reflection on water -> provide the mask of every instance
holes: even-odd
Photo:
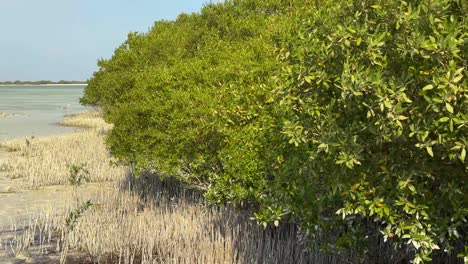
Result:
[[[79,99],[82,95],[85,86],[0,86],[0,113],[9,113],[14,115],[0,118],[0,140],[18,137],[47,135],[73,131],[73,128],[63,127],[57,126],[56,123],[62,119],[64,115],[77,113],[83,111],[84,107],[79,104]]]

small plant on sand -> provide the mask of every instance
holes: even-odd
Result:
[[[66,220],[66,225],[69,231],[73,231],[74,228],[78,222],[79,219],[84,213],[85,212],[93,206],[93,203],[90,201],[92,200],[87,200],[87,201],[83,203],[78,207],[70,212],[67,217]]]
[[[86,163],[84,163],[80,165],[76,165],[74,164],[68,165],[70,174],[69,181],[70,185],[71,185],[75,188],[80,186],[82,183],[86,182],[86,183],[90,182],[90,173],[88,169],[86,167]]]
[[[78,189],[85,181],[86,183],[90,182],[90,172],[86,167],[85,163],[81,165],[74,165],[76,164],[69,165],[69,169],[70,173],[69,182],[73,187],[73,191],[72,195],[76,203],[76,209],[72,210],[69,215],[66,219],[66,225],[69,230],[73,230],[74,225],[77,223],[78,219],[92,204],[90,200],[87,201],[80,205],[79,200]]]
[[[70,184],[73,188],[73,194],[72,192],[73,197],[76,202],[76,207],[79,207],[79,202],[78,187],[80,187],[83,183],[87,183],[91,182],[90,173],[86,166],[86,163],[82,163],[84,164],[78,165],[74,164],[68,165],[70,174],[69,177],[69,182]]]
[[[69,248],[69,236],[72,231],[77,224],[80,217],[93,205],[90,199],[80,205],[79,202],[78,188],[84,183],[90,182],[90,172],[86,167],[86,163],[82,163],[84,164],[78,165],[74,164],[68,165],[70,174],[69,178],[69,182],[73,187],[73,191],[72,195],[76,203],[76,208],[70,211],[68,215],[65,220],[66,226],[64,238],[63,250],[61,256],[60,263],[65,263]]]
[[[64,231],[64,235],[63,248],[60,260],[60,263],[62,264],[66,263],[66,261],[69,249],[70,241],[70,233],[73,231],[79,220],[88,209],[93,205],[90,199],[86,201],[79,206],[71,211],[69,213],[65,220],[66,226],[65,230]],[[76,198],[77,200],[78,202],[78,198]]]

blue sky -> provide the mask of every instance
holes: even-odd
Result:
[[[27,80],[86,80],[97,69],[96,62],[98,58],[109,58],[117,47],[124,42],[129,31],[147,31],[157,20],[166,19],[175,19],[179,13],[185,13],[198,12],[207,0],[63,0],[0,0],[0,81]]]

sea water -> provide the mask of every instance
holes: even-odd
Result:
[[[0,140],[22,137],[40,136],[70,132],[77,130],[74,128],[58,126],[57,122],[61,121],[65,115],[78,113],[86,110],[83,106],[79,104],[79,99],[83,94],[85,86],[73,86],[47,85],[45,86],[0,86],[0,113],[6,113],[11,115],[2,118],[0,114]]]

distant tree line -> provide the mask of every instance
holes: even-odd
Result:
[[[84,81],[73,81],[75,80],[69,81],[64,80],[56,81],[43,80],[37,81],[23,81],[18,80],[14,81],[0,81],[0,85],[36,85],[55,84],[85,84],[88,82]]]
[[[156,171],[159,176],[171,175],[204,189],[209,200],[217,204],[232,204],[253,209],[253,217],[262,225],[277,225],[283,222],[295,222],[310,239],[330,231],[336,232],[323,247],[338,252],[343,248],[350,248],[369,263],[378,263],[369,259],[380,254],[368,249],[374,238],[393,246],[394,263],[412,260],[416,263],[429,262],[436,252],[455,252],[468,259],[467,237],[468,192],[468,4],[462,0],[367,0],[228,0],[215,4],[208,4],[197,14],[182,14],[174,21],[158,21],[148,33],[131,33],[110,59],[98,61],[99,69],[89,81],[82,103],[102,107],[106,120],[116,125],[106,139],[112,153],[138,170]]]

